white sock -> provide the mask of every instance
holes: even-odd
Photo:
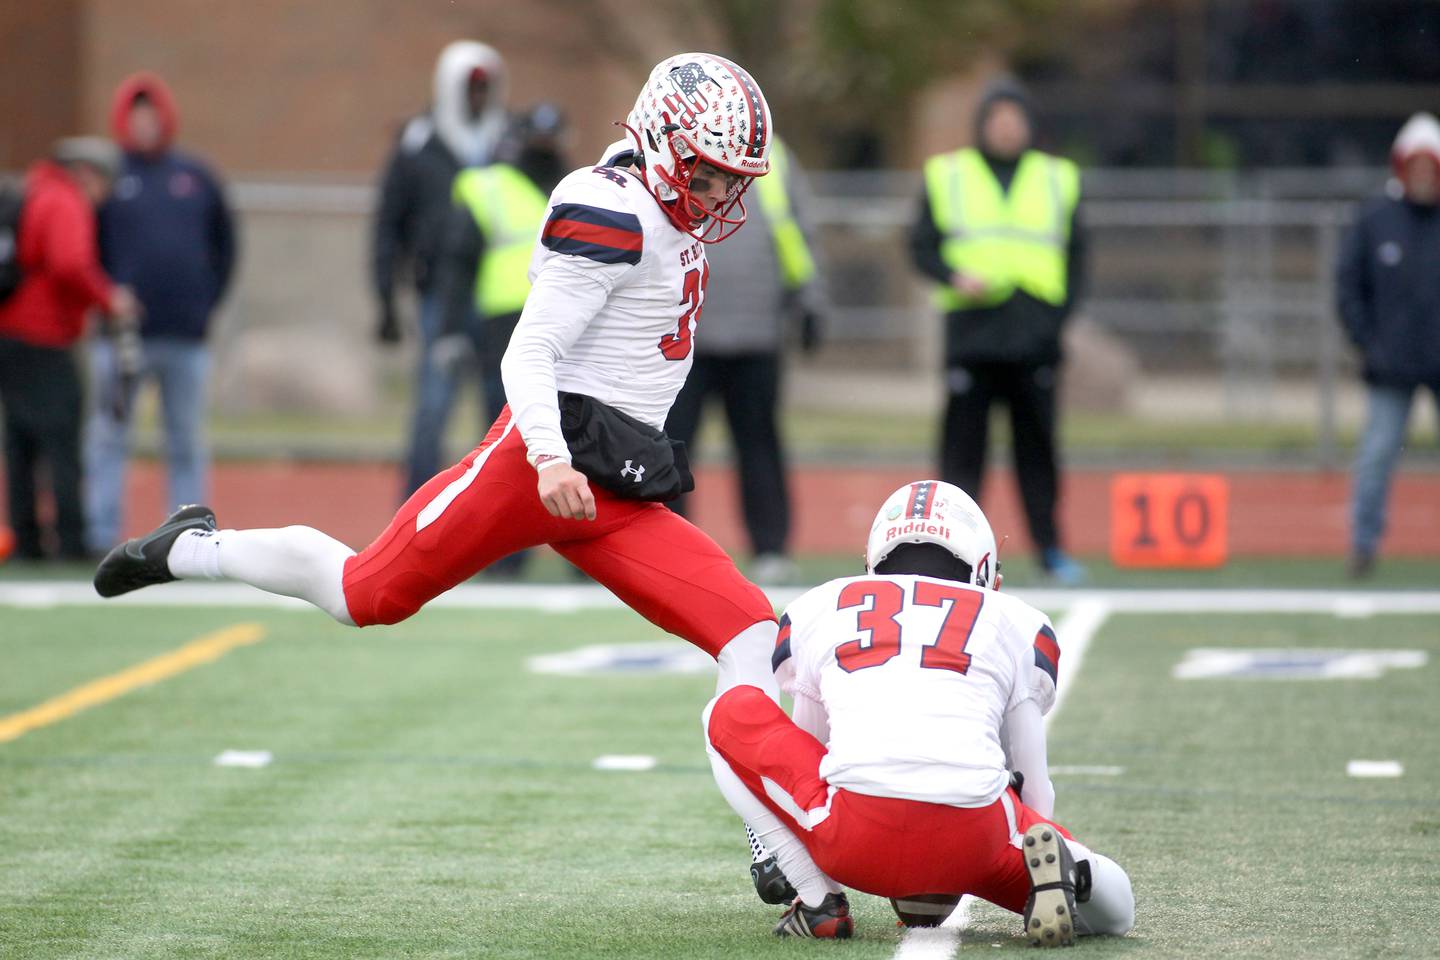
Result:
[[[745,823],[752,836],[775,858],[778,866],[807,905],[818,906],[827,894],[841,892],[843,888],[823,872],[814,861],[800,839],[746,787],[723,757],[713,748],[708,735],[709,717],[714,704],[713,699],[703,714],[703,724],[706,731],[706,746],[715,779],[723,796]]]
[[[303,599],[321,608],[341,623],[353,626],[343,590],[343,563],[355,553],[348,546],[311,527],[291,526],[277,529],[186,531],[179,536],[166,558],[172,574],[183,579],[224,578],[243,582],[271,593]]]
[[[167,564],[172,575],[182,579],[217,579],[221,577],[219,558],[219,540],[216,531],[189,529],[179,534],[167,555]]]
[[[1091,851],[1082,844],[1070,839],[1067,844],[1075,861],[1089,860],[1092,885],[1089,901],[1076,905],[1077,914],[1076,923],[1077,933],[1122,935],[1132,929],[1134,924],[1134,897],[1130,879],[1122,867],[1109,858]]]
[[[771,665],[771,658],[774,651],[779,627],[775,621],[759,621],[742,631],[725,644],[718,655],[717,696],[736,685],[752,685],[761,689],[773,700],[779,703],[779,691]]]

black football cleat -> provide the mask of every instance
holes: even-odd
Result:
[[[186,530],[196,529],[212,531],[216,529],[214,513],[209,507],[187,504],[179,508],[158,527],[146,535],[128,540],[112,549],[101,562],[94,577],[94,587],[101,597],[114,597],[148,586],[177,580],[168,567],[168,554],[178,536]]]
[[[1076,895],[1076,864],[1058,831],[1050,824],[1040,823],[1032,826],[1025,832],[1022,850],[1031,882],[1031,890],[1024,909],[1025,934],[1031,946],[1052,947],[1073,945],[1075,937]]]
[[[750,872],[757,894],[764,903],[772,905],[789,904],[799,895],[780,869],[774,857],[771,856],[760,862],[752,862]]]
[[[774,929],[774,935],[782,937],[788,936],[819,939],[850,939],[853,933],[853,922],[849,912],[848,899],[844,893],[827,894],[818,907],[808,907],[797,897]]]

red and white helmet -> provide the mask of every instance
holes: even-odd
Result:
[[[685,53],[663,60],[652,71],[624,125],[638,156],[643,156],[645,182],[678,228],[705,242],[719,242],[739,228],[745,220],[744,194],[752,178],[768,173],[772,122],[768,105],[757,83],[744,69],[725,58],[705,53]],[[689,182],[696,163],[701,160],[736,177],[720,209],[713,211],[691,197]],[[704,210],[703,217],[693,217],[694,209]]]
[[[988,521],[976,502],[958,487],[942,481],[925,480],[909,483],[888,496],[875,518],[867,541],[866,570],[871,573],[899,544],[923,543],[939,545],[970,566],[970,584],[997,589],[1001,586],[995,537]]]

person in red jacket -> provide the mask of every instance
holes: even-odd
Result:
[[[40,559],[46,554],[37,509],[37,476],[41,463],[47,464],[54,499],[59,556],[67,560],[86,557],[80,489],[81,384],[72,349],[84,332],[87,313],[96,308],[115,318],[134,319],[139,306],[129,289],[114,285],[100,266],[96,238],[95,206],[107,195],[119,164],[118,150],[107,139],[79,136],[58,141],[51,158],[35,164],[28,173],[18,234],[21,283],[0,306],[0,402],[4,408],[4,444],[9,518],[15,537],[15,555],[22,559]]]

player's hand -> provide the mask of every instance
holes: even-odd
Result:
[[[952,287],[957,293],[967,297],[980,297],[987,291],[987,285],[984,280],[971,274],[957,271],[951,274],[950,281]]]
[[[538,489],[540,499],[550,514],[563,519],[577,519],[593,520],[597,517],[595,500],[585,476],[568,464],[562,463],[539,470]]]
[[[110,307],[110,315],[116,325],[122,327],[136,326],[143,312],[143,307],[131,288],[127,286],[117,286],[112,293]]]

